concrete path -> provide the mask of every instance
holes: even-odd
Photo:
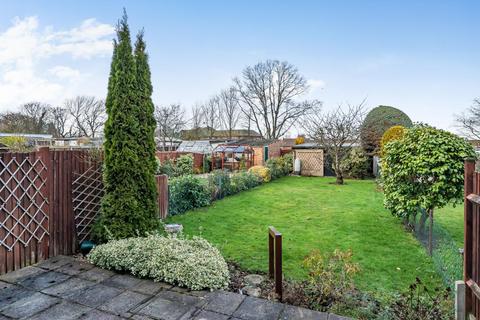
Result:
[[[71,257],[60,256],[0,277],[0,320],[9,319],[90,319],[94,320],[111,319],[138,319],[185,320],[189,319],[222,320],[232,319],[243,320],[278,320],[282,319],[337,320],[348,319],[331,314],[323,313],[224,291],[192,291],[162,283],[145,280],[97,268],[90,264],[75,260]]]

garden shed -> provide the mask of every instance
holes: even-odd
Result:
[[[212,155],[212,170],[217,169],[226,169],[232,171],[243,169],[248,169],[255,164],[254,163],[255,153],[253,149],[250,145],[242,145],[224,144],[220,144],[213,150]]]
[[[294,159],[299,159],[301,163],[301,169],[300,174],[303,176],[325,176],[325,162],[324,151],[318,144],[314,143],[303,143],[305,144],[300,144],[293,147],[294,155]]]

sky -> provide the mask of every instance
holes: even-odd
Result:
[[[0,111],[11,110],[28,101],[40,101],[56,105],[76,95],[92,95],[105,98],[114,36],[114,27],[126,7],[133,34],[144,27],[151,68],[154,91],[153,99],[156,104],[182,103],[187,110],[194,104],[205,100],[232,84],[232,78],[239,75],[245,67],[269,59],[285,61],[295,65],[311,86],[304,98],[323,100],[325,111],[344,103],[357,104],[364,100],[367,108],[388,104],[401,109],[415,121],[428,123],[441,128],[455,131],[454,116],[470,106],[473,99],[480,96],[480,1],[346,1],[301,1],[234,0],[214,1],[139,1],[3,1],[0,11]]]

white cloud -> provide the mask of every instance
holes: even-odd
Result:
[[[57,57],[79,59],[90,59],[109,56],[112,50],[112,39],[114,32],[113,26],[100,23],[93,19],[84,20],[79,26],[68,30],[56,30],[52,27],[40,28],[38,17],[33,16],[24,18],[14,18],[10,27],[4,31],[0,31],[0,108],[11,108],[30,100],[37,100],[54,103],[64,100],[66,94],[71,94],[72,90],[66,86],[72,84],[64,80],[79,80],[83,74],[80,70],[67,65],[55,65]],[[53,65],[46,71],[44,65]]]
[[[71,68],[67,66],[61,66],[59,65],[49,69],[49,73],[55,76],[60,79],[74,79],[80,77],[81,74],[79,70]]]

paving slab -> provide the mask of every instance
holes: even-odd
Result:
[[[78,277],[88,280],[92,281],[99,282],[103,281],[115,275],[116,274],[112,271],[103,269],[96,267],[93,268],[85,272],[78,274]]]
[[[48,260],[44,260],[40,262],[35,265],[37,267],[48,270],[54,270],[60,267],[73,261],[74,261],[74,257],[60,255],[49,259]]]
[[[6,274],[0,278],[0,320],[9,319],[74,319],[117,320],[122,319],[145,320],[254,320],[285,320],[289,319],[308,320],[347,320],[348,318],[287,305],[275,302],[224,291],[191,291],[187,289],[145,279],[138,279],[129,275],[119,274],[98,268],[82,261],[76,261],[69,257],[60,257],[45,261],[37,265]]]
[[[203,310],[192,318],[194,319],[192,320],[225,320],[229,319],[229,316],[227,315],[213,312],[211,311]]]
[[[70,275],[76,275],[82,272],[84,272],[94,268],[94,265],[90,263],[82,261],[73,261],[61,266],[55,271],[60,272]]]
[[[277,320],[283,310],[284,306],[283,304],[253,297],[247,296],[239,307],[234,313],[233,316],[241,319],[248,320]]]
[[[216,291],[218,292],[213,292],[209,294],[206,298],[206,303],[203,308],[203,309],[220,313],[228,315],[232,315],[239,306],[242,303],[246,296],[230,292],[220,291]]]
[[[59,302],[60,300],[56,298],[37,292],[30,296],[28,296],[11,304],[2,310],[1,313],[2,315],[13,318],[30,318],[36,314],[42,311]]]
[[[13,283],[17,283],[22,281],[32,276],[47,272],[46,270],[32,266],[29,266],[24,268],[4,274],[4,275],[0,276],[0,280],[6,282]]]
[[[100,310],[105,311],[119,315],[127,316],[126,314],[132,309],[138,306],[144,302],[153,296],[130,291],[126,291],[113,298],[104,304],[99,307]]]
[[[171,291],[160,291],[156,296],[173,302],[175,303],[184,305],[189,306],[194,306],[198,308],[202,307],[206,302],[206,298],[198,297]]]
[[[304,308],[286,305],[284,310],[280,318],[280,319],[285,320],[297,320],[295,319],[302,320],[329,320],[329,313],[320,312]]]
[[[88,312],[92,309],[91,308],[67,301],[64,301],[51,307],[41,312],[36,315],[31,317],[30,319],[35,320],[65,320],[78,319],[79,316]]]
[[[118,274],[108,278],[101,283],[104,285],[122,289],[128,289],[133,287],[140,283],[141,279],[132,276],[130,275]]]
[[[85,314],[79,318],[77,319],[84,320],[117,320],[126,319],[126,318],[115,315],[98,310],[93,310]]]
[[[155,294],[162,290],[167,290],[173,287],[171,285],[161,282],[155,282],[151,280],[143,279],[138,283],[130,289],[132,290],[141,293],[154,295]]]
[[[77,303],[91,307],[95,308],[106,303],[115,297],[122,293],[122,290],[102,285],[103,284],[96,284],[95,286],[89,287],[84,290],[78,291],[72,295],[68,296],[68,299]]]
[[[184,304],[178,301],[174,301],[168,300],[164,298],[156,296],[156,297],[149,301],[140,308],[136,310],[137,314],[146,316],[150,317],[154,319],[169,320],[177,320],[186,314],[190,315],[197,310],[193,305]]]
[[[96,284],[95,282],[79,278],[74,277],[68,279],[65,281],[55,285],[42,290],[43,293],[63,298],[67,298],[72,296],[81,291]]]
[[[17,285],[4,282],[0,282],[0,310],[19,300],[32,295],[34,292]]]
[[[37,290],[41,290],[46,288],[57,284],[67,280],[70,276],[65,274],[53,271],[50,271],[42,273],[26,278],[19,282],[20,285],[30,289]]]

